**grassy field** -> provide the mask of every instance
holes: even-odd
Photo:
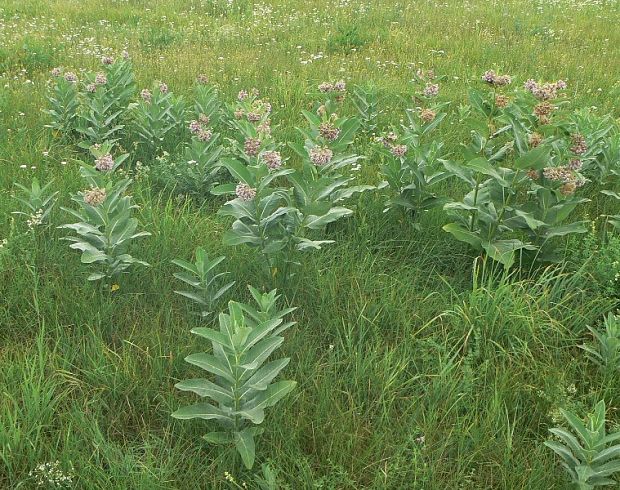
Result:
[[[274,136],[279,141],[303,141],[297,129],[320,81],[344,79],[349,85],[373,82],[381,98],[380,130],[403,119],[404,104],[417,89],[413,81],[417,69],[433,69],[441,78],[440,100],[451,101],[448,117],[438,131],[453,153],[468,132],[455,114],[485,69],[511,74],[519,86],[527,79],[567,80],[569,105],[620,117],[620,3],[613,0],[460,1],[236,0],[3,0],[0,4],[0,241],[0,350],[0,488],[37,488],[35,467],[55,460],[73,479],[73,489],[143,489],[253,488],[396,489],[568,489],[566,475],[553,452],[544,445],[562,407],[584,416],[601,398],[607,402],[608,429],[620,426],[620,378],[602,374],[577,347],[590,337],[586,328],[617,307],[620,286],[600,285],[592,275],[597,263],[590,234],[559,240],[566,259],[562,265],[515,271],[508,276],[487,273],[473,265],[476,254],[441,228],[449,220],[440,208],[423,215],[419,228],[398,213],[385,212],[382,191],[362,194],[351,217],[328,229],[334,244],[303,256],[295,276],[280,287],[281,305],[297,307],[280,351],[292,360],[282,375],[297,382],[297,389],[268,412],[253,471],[245,470],[233,453],[201,440],[210,422],[175,420],[170,414],[193,398],[174,389],[174,383],[197,373],[183,358],[206,348],[207,342],[189,332],[201,323],[174,290],[179,288],[172,259],[190,259],[197,245],[227,258],[224,267],[236,282],[226,298],[249,301],[248,283],[264,290],[272,286],[262,273],[259,254],[247,246],[225,247],[221,241],[232,220],[216,214],[223,198],[185,199],[152,184],[148,174],[136,178],[131,189],[143,228],[151,233],[131,250],[150,264],[123,277],[113,294],[86,280],[85,269],[57,226],[71,221],[59,206],[70,206],[70,195],[84,187],[77,162],[86,152],[46,128],[50,71],[57,66],[76,72],[98,68],[102,56],[118,56],[126,48],[135,68],[138,90],[162,79],[175,94],[190,95],[197,74],[206,73],[225,101],[234,101],[239,90],[255,87],[273,104]],[[50,218],[52,225],[31,230],[17,214],[14,182],[29,186],[33,176],[59,191],[59,201]],[[588,188],[589,203],[577,212],[584,218],[617,211],[617,205]],[[367,155],[357,179],[373,185],[380,181],[371,143],[361,142],[357,152]],[[277,473],[277,487],[259,486],[262,462]],[[445,195],[463,194],[459,183],[449,180],[440,184]],[[297,160],[290,148],[282,150],[292,166]],[[228,471],[237,483],[224,479]]]

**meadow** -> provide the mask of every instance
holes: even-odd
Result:
[[[620,127],[620,2],[613,0],[454,1],[288,0],[2,0],[0,14],[0,488],[159,489],[564,489],[620,486]],[[199,395],[213,403],[189,409]]]

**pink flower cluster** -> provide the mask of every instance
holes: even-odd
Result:
[[[504,86],[508,85],[512,82],[512,78],[506,74],[502,75],[498,75],[494,70],[488,70],[482,75],[482,80],[487,83],[494,86]]]
[[[280,153],[276,151],[266,151],[261,154],[261,159],[266,165],[270,170],[276,170],[282,166],[282,158]]]
[[[547,100],[556,98],[558,90],[564,90],[567,86],[566,82],[562,80],[558,80],[557,82],[540,84],[532,79],[528,79],[524,85],[525,90],[531,93],[538,99],[543,100]]]
[[[109,154],[105,154],[95,160],[95,168],[99,171],[105,172],[109,171],[113,169],[115,163],[113,157]]]
[[[326,165],[330,162],[333,157],[333,151],[327,147],[313,147],[309,153],[310,159],[313,164],[317,166],[322,166]]]
[[[210,140],[212,136],[212,131],[207,127],[209,123],[209,117],[204,114],[200,114],[199,119],[190,121],[189,125],[189,129],[191,133],[195,135],[201,141],[206,142]]]
[[[237,197],[244,201],[251,201],[256,195],[256,189],[252,188],[248,185],[244,183],[239,183],[235,189],[235,193]]]

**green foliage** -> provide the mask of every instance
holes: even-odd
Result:
[[[176,259],[171,262],[183,269],[183,271],[174,273],[174,277],[193,288],[189,291],[174,291],[178,294],[190,299],[201,308],[200,314],[201,318],[206,318],[210,316],[213,308],[218,300],[234,285],[235,281],[229,282],[222,285],[222,278],[230,272],[222,272],[216,273],[216,267],[226,258],[222,256],[212,259],[209,258],[203,247],[197,247],[195,253],[195,262],[193,263],[180,259]]]
[[[366,32],[362,30],[358,24],[338,25],[336,32],[331,35],[328,40],[328,51],[333,53],[340,52],[349,52],[352,50],[358,50],[365,46],[369,41],[368,37]]]
[[[589,200],[576,194],[586,181],[579,171],[583,166],[570,147],[573,136],[568,136],[560,113],[556,122],[547,115],[541,115],[538,119],[533,115],[541,104],[530,93],[518,92],[514,101],[508,103],[506,98],[498,106],[497,97],[506,97],[492,93],[490,97],[472,89],[469,93],[471,105],[478,117],[465,117],[473,139],[463,150],[465,164],[446,163],[446,169],[469,186],[470,190],[462,199],[447,203],[444,207],[455,220],[443,228],[454,236],[507,267],[514,265],[517,254],[527,253],[539,260],[550,261],[558,260],[553,245],[553,238],[587,231],[584,221],[569,221],[569,217],[577,207]],[[550,105],[545,105],[544,111],[548,113]]]
[[[617,481],[609,477],[620,471],[620,444],[613,444],[620,439],[620,432],[607,434],[605,426],[605,402],[601,400],[595,405],[594,413],[589,414],[585,423],[572,413],[564,410],[560,411],[568,423],[572,432],[561,428],[553,428],[549,431],[560,440],[549,440],[544,444],[554,451],[561,459],[562,465],[569,474],[572,483],[581,490],[588,490],[601,486],[618,485]]]
[[[378,90],[376,86],[372,85],[363,86],[359,85],[355,85],[351,93],[351,100],[357,111],[357,114],[361,122],[362,129],[367,136],[371,134],[377,129],[377,120],[382,113],[381,107],[381,101],[378,94]]]
[[[219,331],[209,328],[195,328],[191,332],[212,342],[212,354],[206,353],[194,354],[187,357],[186,361],[215,376],[213,381],[203,378],[185,380],[174,385],[180,390],[192,392],[217,404],[206,401],[182,408],[174,412],[171,416],[183,420],[197,418],[216,421],[222,430],[208,433],[203,438],[211,444],[234,445],[246,468],[252,468],[255,458],[255,437],[263,432],[262,428],[258,428],[265,418],[265,409],[273,406],[291,391],[297,384],[293,381],[272,382],[289,361],[288,357],[265,363],[271,354],[283,343],[284,339],[280,334],[292,326],[294,322],[285,322],[283,317],[292,312],[293,308],[277,311],[276,306],[277,296],[275,290],[262,294],[250,287],[251,292],[257,304],[258,309],[251,305],[230,301],[228,313],[219,314]]]
[[[618,129],[605,133],[605,113],[617,118],[620,86],[611,75],[620,50],[617,34],[620,11],[608,2],[561,0],[526,5],[518,1],[492,2],[402,2],[203,0],[176,0],[172,2],[69,0],[3,0],[0,9],[0,180],[0,295],[0,488],[32,488],[39,467],[58,460],[65,473],[74,465],[75,488],[238,488],[223,475],[233,473],[240,487],[261,488],[259,463],[250,471],[236,466],[230,449],[191,443],[201,422],[167,423],[166,416],[180,405],[169,377],[187,377],[180,351],[198,351],[199,337],[185,335],[197,320],[171,290],[186,289],[171,274],[180,270],[169,262],[199,244],[215,252],[234,218],[214,214],[220,198],[207,197],[211,186],[187,159],[188,121],[208,114],[220,161],[233,155],[248,167],[262,164],[264,151],[281,151],[281,161],[296,172],[278,177],[269,186],[291,192],[294,207],[317,206],[303,215],[322,216],[321,206],[350,208],[350,216],[317,230],[301,229],[303,239],[335,241],[319,253],[304,254],[293,249],[296,277],[279,291],[298,307],[304,327],[286,335],[287,378],[305,382],[294,398],[270,412],[268,430],[259,443],[259,461],[278,471],[278,488],[406,488],[545,489],[569,487],[552,451],[537,442],[559,406],[580,414],[594,401],[606,399],[609,431],[616,430],[620,403],[617,374],[601,375],[577,344],[597,345],[586,328],[617,307],[617,234],[598,215],[618,215],[615,199],[598,193],[604,188],[617,193]],[[350,187],[384,181],[379,168],[388,161],[370,146],[368,128],[380,134],[400,125],[404,107],[415,106],[414,115],[437,99],[418,95],[427,83],[439,83],[441,98],[457,108],[483,64],[511,71],[516,86],[531,77],[566,77],[569,88],[554,100],[550,124],[538,124],[530,95],[523,94],[528,107],[513,119],[524,122],[526,143],[533,128],[561,158],[551,164],[569,163],[571,133],[582,133],[587,146],[579,173],[590,180],[575,196],[592,200],[578,204],[563,224],[591,218],[599,223],[593,249],[577,234],[552,239],[554,248],[587,274],[574,274],[571,265],[521,268],[501,282],[496,276],[501,265],[489,259],[475,261],[493,270],[493,278],[471,280],[471,258],[441,226],[451,221],[441,209],[417,213],[419,233],[395,212],[381,213],[389,191],[339,200]],[[132,156],[111,177],[136,176],[128,191],[141,209],[135,215],[157,236],[133,244],[130,253],[154,265],[124,278],[122,289],[110,299],[85,286],[73,251],[59,237],[67,231],[25,232],[10,192],[16,181],[28,187],[33,177],[59,191],[59,202],[70,208],[69,194],[85,188],[74,160],[83,158],[73,120],[68,134],[43,130],[53,117],[41,113],[46,87],[53,96],[55,80],[46,85],[42,53],[78,76],[77,102],[86,102],[85,81],[108,66],[98,66],[98,56],[119,52],[124,47],[130,49],[141,88],[160,78],[185,97],[187,109],[175,135],[168,133],[153,154],[135,133],[132,109],[118,115],[114,137]],[[297,116],[302,108],[317,113],[307,95],[310,80],[345,80],[353,89],[319,94],[327,113],[362,121],[350,147],[334,153],[332,162],[352,154],[367,157],[336,169],[314,167],[295,126],[310,126]],[[247,162],[240,151],[250,130],[229,124],[234,115],[227,106],[208,113],[212,99],[192,87],[192,77],[205,72],[226,102],[243,86],[258,86],[275,110],[270,138],[253,124],[261,141],[260,151]],[[439,157],[456,163],[467,161],[458,143],[467,139],[474,119],[483,133],[490,118],[462,105],[462,112],[453,109],[425,141],[443,144]],[[493,109],[489,131],[499,150],[507,143],[506,157],[490,164],[511,169],[521,152],[507,123],[514,95],[511,86],[492,89],[510,99],[507,107]],[[273,278],[260,276],[261,255],[248,247],[234,247],[225,264],[238,283],[270,285]],[[356,108],[355,84],[377,88],[379,114],[374,123]],[[329,54],[327,44],[351,24],[368,43],[356,54],[342,45]],[[446,179],[427,191],[460,201],[474,187],[458,179]],[[516,228],[500,236],[536,244],[529,231]],[[537,201],[526,184],[513,202]],[[332,174],[354,179],[330,192]],[[193,198],[179,199],[153,185],[161,183]],[[301,143],[302,152],[290,151],[289,143]],[[224,167],[217,184],[230,181]],[[125,106],[140,102],[133,94]],[[170,171],[156,182],[158,170]]]
[[[620,231],[620,213],[615,215],[607,216],[609,224],[610,224],[618,231]],[[616,192],[608,190],[603,190],[602,193],[611,197],[612,197],[620,202],[620,194]]]
[[[55,131],[60,136],[61,134],[70,135],[76,130],[76,122],[78,114],[79,103],[77,84],[66,80],[63,76],[56,76],[53,81],[51,92],[48,96],[48,102],[50,107],[46,112],[51,117],[51,121],[47,126]]]
[[[318,177],[316,173],[312,173],[313,177],[306,179],[305,174],[289,169],[270,171],[262,162],[255,166],[246,166],[235,160],[228,160],[223,163],[234,178],[240,181],[240,185],[227,184],[216,187],[213,192],[218,194],[237,193],[238,197],[228,202],[220,209],[219,214],[236,218],[230,230],[224,234],[223,240],[226,245],[246,244],[258,248],[265,258],[272,275],[281,272],[280,277],[288,278],[290,265],[295,263],[295,252],[317,250],[333,241],[314,238],[315,230],[324,230],[327,225],[352,214],[351,210],[345,207],[334,205],[337,201],[346,197],[356,189],[338,190],[349,180],[331,176]],[[280,177],[287,177],[295,188],[281,187],[274,184]],[[240,186],[245,188],[246,195],[240,192]]]
[[[24,211],[14,211],[13,214],[27,216],[30,220],[36,215],[38,223],[43,223],[47,222],[50,214],[57,200],[58,191],[51,192],[50,188],[53,182],[49,182],[42,187],[36,177],[32,180],[30,188],[18,183],[14,183],[20,192],[15,197],[25,209]]]
[[[217,128],[220,124],[222,119],[223,105],[218,91],[214,86],[199,82],[194,89],[194,114],[199,117],[203,115],[207,117],[210,125]]]
[[[152,162],[148,171],[151,181],[157,185],[173,191],[175,194],[191,196],[206,200],[210,196],[210,192],[216,185],[227,180],[222,162],[224,149],[220,142],[220,135],[213,133],[208,141],[203,141],[197,137],[193,136],[181,155],[177,158],[166,156],[159,157]]]
[[[446,161],[445,156],[444,144],[437,140],[430,139],[428,135],[432,133],[439,125],[446,115],[444,111],[446,104],[438,105],[434,110],[427,109],[427,114],[431,115],[426,121],[421,118],[421,111],[407,110],[409,124],[402,127],[402,137],[393,132],[381,138],[385,162],[381,168],[381,173],[386,180],[379,186],[389,188],[391,196],[386,203],[386,210],[397,208],[401,208],[410,213],[417,222],[419,213],[441,206],[449,200],[439,196],[431,188],[451,176],[441,165]]]
[[[176,42],[180,39],[180,34],[164,26],[152,26],[140,34],[139,41],[143,48],[150,51],[155,51],[167,48]]]
[[[127,252],[134,239],[151,235],[144,231],[138,231],[139,223],[138,219],[132,216],[134,209],[138,207],[132,203],[132,197],[124,194],[131,183],[131,179],[123,179],[115,181],[111,178],[107,179],[92,168],[84,166],[81,171],[90,188],[72,196],[72,201],[77,204],[78,209],[62,208],[79,221],[63,225],[58,228],[72,230],[76,235],[65,237],[71,243],[70,248],[81,251],[81,262],[88,265],[92,271],[88,277],[89,281],[103,280],[110,282],[117,280],[119,275],[135,264],[149,266],[146,262],[137,259]]]
[[[592,334],[594,342],[591,344],[585,344],[581,346],[586,352],[586,356],[594,363],[597,364],[600,368],[609,373],[620,371],[620,317],[610,313],[604,318],[603,327],[604,331],[588,326],[588,328]]]
[[[593,220],[587,234],[571,241],[568,246],[570,260],[579,267],[582,263],[584,268],[592,279],[590,282],[600,294],[611,297],[620,297],[620,234],[604,229],[605,219]],[[608,222],[614,221],[610,218]]]
[[[141,100],[132,107],[132,136],[135,140],[139,151],[148,158],[164,151],[175,149],[183,139],[181,136],[185,119],[185,101],[180,97],[176,97],[162,82],[152,84],[152,90],[148,91],[143,90]]]

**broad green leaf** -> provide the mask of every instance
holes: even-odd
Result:
[[[263,340],[259,342],[248,351],[243,358],[243,364],[241,364],[241,368],[248,370],[252,370],[257,369],[272,352],[281,345],[284,339],[281,337],[271,337]]]
[[[249,402],[253,408],[265,409],[274,405],[281,399],[293,390],[296,385],[296,381],[281,381],[270,385],[266,390],[259,393],[256,398]]]
[[[88,249],[84,250],[81,256],[81,263],[88,264],[96,262],[104,261],[107,257],[105,253],[101,251],[97,250]],[[78,248],[73,245],[77,244],[73,244],[70,248]]]
[[[251,187],[255,187],[255,180],[249,170],[242,163],[237,160],[233,159],[227,159],[224,163],[224,167],[228,169],[232,176],[239,181],[248,185]]]
[[[228,338],[220,332],[210,328],[202,327],[198,327],[191,330],[191,332],[204,338],[231,348],[233,347]]]
[[[232,435],[228,432],[210,432],[203,436],[203,437],[208,443],[213,444],[220,445],[227,444],[233,441]]]
[[[279,360],[273,361],[268,363],[261,368],[248,379],[241,388],[240,391],[242,397],[246,395],[250,390],[264,391],[268,386],[284,367],[287,366],[290,360],[289,358],[284,358]]]
[[[234,377],[228,368],[219,360],[213,355],[205,353],[200,353],[196,354],[192,354],[184,359],[189,363],[195,365],[213,374],[224,378],[232,383],[235,381]]]
[[[230,391],[204,378],[197,378],[195,379],[188,379],[175,384],[176,388],[183,391],[191,391],[202,397],[209,397],[218,402],[225,405],[229,405],[235,401]]]
[[[531,245],[526,244],[519,240],[515,239],[510,239],[508,240],[497,240],[493,242],[483,242],[482,246],[488,255],[494,260],[501,263],[507,268],[511,267],[514,263],[516,251],[522,249],[534,250],[536,248]]]
[[[480,173],[493,177],[498,183],[504,187],[508,187],[510,185],[497,170],[497,169],[490,164],[486,159],[481,157],[469,161],[466,165],[469,168]]]
[[[317,216],[311,215],[306,217],[305,224],[308,228],[313,229],[321,229],[329,223],[333,222],[345,216],[349,216],[353,213],[352,210],[342,207],[335,207],[327,211],[329,212],[322,216]]]
[[[564,236],[568,234],[577,233],[587,233],[588,229],[585,222],[576,222],[569,224],[560,226],[550,227],[545,234],[546,238],[551,238],[557,236]]]
[[[241,457],[243,462],[247,469],[251,469],[253,466],[255,458],[255,445],[253,433],[247,429],[239,432],[234,432],[234,440],[235,446]]]
[[[454,236],[459,240],[467,243],[478,249],[482,249],[482,241],[480,237],[474,233],[464,228],[456,223],[450,223],[443,226],[444,230],[450,233]]]
[[[227,415],[221,410],[210,403],[202,402],[190,406],[184,407],[172,413],[172,417],[184,420],[189,419],[200,418],[206,420],[214,419],[226,422],[233,422],[232,418]]]
[[[551,441],[545,441],[544,445],[548,447],[565,460],[567,464],[575,466],[579,464],[579,461],[572,453],[568,448],[559,442],[550,440]]]
[[[515,168],[523,170],[531,169],[538,170],[545,168],[549,165],[551,147],[547,145],[541,145],[529,151],[515,160]]]
[[[251,421],[252,423],[257,425],[262,423],[265,417],[265,413],[263,408],[243,408],[234,414],[242,417],[247,420]]]

